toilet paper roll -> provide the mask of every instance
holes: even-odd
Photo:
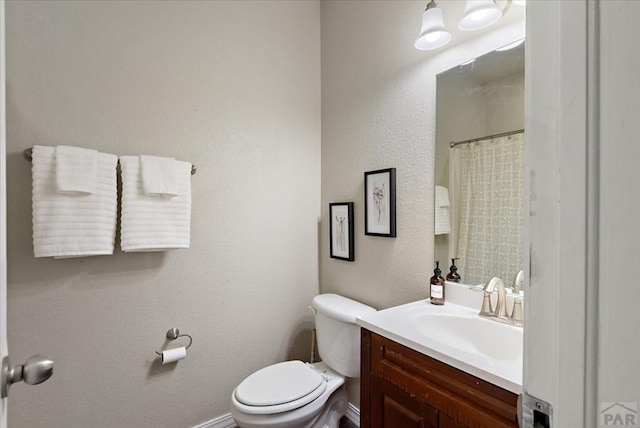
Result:
[[[176,362],[185,358],[186,356],[186,347],[179,347],[177,348],[169,349],[162,352],[161,359],[163,365]]]

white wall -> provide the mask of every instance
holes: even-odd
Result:
[[[308,357],[309,301],[318,291],[318,233],[320,178],[320,2],[106,2],[44,1],[7,3],[9,319],[9,343],[12,361],[19,362],[38,352],[55,359],[54,377],[38,387],[19,385],[12,387],[9,422],[11,427],[188,427],[230,411],[230,391],[253,370],[288,357]],[[30,168],[20,152],[33,145],[71,144],[122,155],[143,153],[170,156],[196,163],[199,172],[193,178],[192,248],[161,254],[124,254],[118,251],[114,256],[64,260],[33,259],[31,239]],[[154,352],[165,344],[164,333],[172,326],[192,335],[194,342],[187,359],[176,366],[160,366]]]

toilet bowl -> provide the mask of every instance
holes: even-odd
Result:
[[[243,380],[233,392],[231,397],[233,418],[240,428],[338,428],[340,418],[345,414],[348,404],[348,397],[345,386],[345,376],[356,378],[360,376],[360,328],[356,324],[356,318],[376,311],[375,309],[363,304],[335,294],[320,294],[313,299],[312,306],[315,311],[316,330],[318,345],[318,351],[324,362],[311,364],[300,361],[290,361],[274,364],[257,371]]]
[[[325,363],[306,364],[300,361],[289,361],[264,368],[249,377],[235,389],[232,395],[232,416],[240,428],[310,428],[337,427],[340,419],[346,411],[348,404],[348,397],[344,386],[345,378],[332,370]]]

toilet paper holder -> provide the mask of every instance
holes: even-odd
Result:
[[[185,349],[189,349],[189,348],[192,344],[193,339],[190,335],[186,334],[180,334],[180,332],[178,328],[172,328],[168,330],[166,334],[166,338],[170,340],[174,340],[179,338],[182,337],[187,337],[189,340],[189,342]],[[156,355],[162,356],[162,352],[155,351]]]

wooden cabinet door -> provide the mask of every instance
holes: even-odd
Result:
[[[380,428],[438,428],[438,411],[425,404],[384,380],[380,379],[372,379],[370,393],[371,427]]]
[[[451,418],[440,412],[439,417],[439,428],[465,428],[465,426],[457,422]]]

